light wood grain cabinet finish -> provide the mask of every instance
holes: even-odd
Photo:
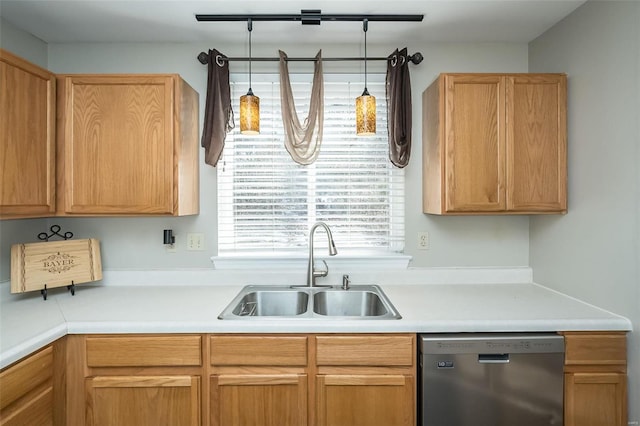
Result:
[[[54,74],[0,48],[0,138],[0,219],[13,218],[42,217],[52,216],[55,211],[55,103],[56,83]]]
[[[86,425],[91,426],[155,426],[159,425],[176,426],[200,426],[200,377],[192,376],[171,375],[167,376],[150,375],[148,376],[102,376],[87,378],[86,383],[87,394],[86,417]]]
[[[69,410],[75,412],[68,424],[94,426],[135,426],[179,425],[184,426],[197,426],[202,424],[203,360],[203,337],[199,335],[94,335],[90,336],[71,336],[69,348],[78,352],[82,365],[69,370]]]
[[[416,416],[415,381],[415,334],[362,335],[219,335],[210,337],[211,384],[210,425],[284,425],[353,426],[379,424],[388,425],[414,425]]]
[[[568,333],[563,333],[565,337],[565,426],[627,426],[626,337],[624,333]]]
[[[308,380],[309,374],[308,361],[309,335],[215,335],[209,337],[210,351],[210,424],[214,426],[299,426],[308,424]]]
[[[202,366],[201,350],[202,346],[202,337],[198,335],[170,336],[155,336],[92,336],[86,338],[86,362],[88,367],[146,367],[169,366]]]
[[[394,334],[220,334],[69,335],[46,348],[0,371],[0,425],[137,425],[167,425],[354,426],[383,424],[387,426],[415,426],[417,421],[416,375],[416,335]],[[565,339],[565,426],[627,426],[626,332],[563,332]]]
[[[423,212],[435,214],[525,214],[566,212],[566,76],[561,74],[443,74],[423,92]]]
[[[54,368],[53,353],[53,346],[48,346],[40,351],[5,369],[0,374],[0,426],[39,426],[54,425],[54,381],[53,376]]]
[[[290,374],[284,371],[275,372],[264,372],[252,374],[246,372],[214,374],[210,377],[211,394],[210,411],[211,425],[222,426],[299,426],[307,424],[307,374]]]
[[[334,425],[359,426],[378,424],[392,426],[411,426],[416,424],[416,359],[415,335],[343,335],[316,336],[316,373],[315,418],[317,426],[330,426]]]
[[[411,426],[415,424],[415,383],[412,374],[327,374],[319,375],[317,379],[317,425],[321,426],[344,425],[355,426],[384,425]]]
[[[177,75],[58,75],[58,180],[57,215],[187,215],[199,213],[198,113],[198,94]]]

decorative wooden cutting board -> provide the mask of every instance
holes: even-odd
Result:
[[[23,244],[16,244],[11,247],[11,293],[19,293],[52,288],[102,280],[102,271],[100,245],[97,239],[71,240]]]

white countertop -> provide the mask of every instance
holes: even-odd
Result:
[[[77,287],[75,297],[63,289],[51,289],[48,300],[44,301],[38,292],[18,295],[10,295],[8,285],[0,285],[0,368],[8,365],[66,334],[105,333],[234,333],[267,332],[273,333],[300,332],[320,333],[325,332],[492,332],[573,331],[601,330],[624,331],[632,330],[631,322],[625,318],[559,293],[534,283],[500,284],[407,284],[381,285],[383,290],[402,316],[401,320],[348,320],[296,319],[218,320],[217,317],[244,285],[82,285]]]

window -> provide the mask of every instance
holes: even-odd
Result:
[[[355,132],[355,98],[364,90],[361,76],[325,75],[325,100],[323,139],[319,156],[312,165],[302,166],[293,161],[284,147],[278,75],[255,75],[251,78],[253,91],[260,99],[261,113],[260,136],[241,136],[238,127],[227,135],[223,156],[218,164],[218,253],[222,255],[296,251],[308,247],[308,231],[316,221],[325,221],[330,227],[340,253],[387,253],[402,252],[404,243],[404,171],[392,165],[388,158],[387,126],[384,75],[369,75],[367,88],[377,99],[377,135],[373,137],[356,137]],[[312,75],[290,75],[297,110],[301,116],[307,114]],[[239,113],[239,97],[247,92],[247,82],[232,77],[231,90],[234,113]],[[326,243],[326,238],[317,236],[318,247]]]

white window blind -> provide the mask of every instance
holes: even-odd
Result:
[[[260,136],[242,136],[237,128],[228,134],[222,158],[218,165],[218,253],[222,255],[263,252],[297,251],[308,246],[308,231],[316,221],[324,221],[329,225],[340,253],[377,253],[402,252],[404,244],[404,171],[392,165],[388,158],[387,119],[384,75],[369,75],[368,91],[377,98],[377,134],[372,137],[356,137],[355,132],[355,98],[363,92],[362,76],[325,75],[325,99],[323,138],[319,157],[312,165],[302,166],[292,160],[285,147],[280,105],[279,79],[277,75],[254,75],[252,79],[253,92],[260,97]],[[312,75],[290,75],[297,112],[303,119],[308,110]],[[248,84],[232,76],[231,93],[234,112],[238,114],[240,96],[246,93]],[[326,238],[318,234],[316,241],[318,246],[326,245]]]

